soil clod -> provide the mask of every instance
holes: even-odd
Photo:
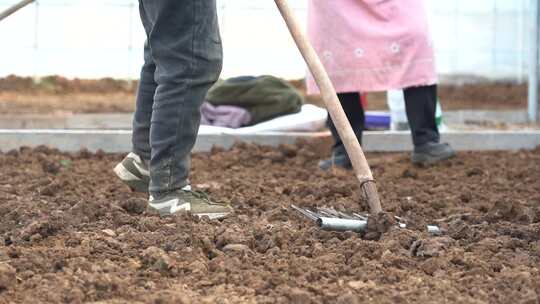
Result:
[[[124,201],[120,204],[120,205],[123,209],[129,213],[134,214],[142,214],[147,208],[147,200],[142,198],[131,198]]]
[[[17,281],[16,274],[16,270],[8,264],[4,262],[5,263],[0,263],[0,296],[2,292],[3,291],[12,287],[16,285]]]

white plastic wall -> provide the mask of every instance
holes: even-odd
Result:
[[[74,77],[112,77],[137,78],[142,58],[143,31],[138,18],[137,0],[41,0],[35,5],[31,5],[0,23],[1,52],[0,61],[0,76],[14,74],[34,76],[58,74]],[[529,37],[527,28],[530,14],[527,0],[426,0],[428,7],[437,54],[439,73],[445,75],[465,74],[493,78],[509,78],[525,81],[527,74]],[[225,63],[223,76],[246,74],[272,74],[289,78],[303,77],[305,67],[281,20],[272,0],[218,0],[225,50]],[[289,0],[301,19],[305,20],[307,0]],[[0,11],[13,4],[17,0],[0,0]]]

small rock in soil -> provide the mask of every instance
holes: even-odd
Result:
[[[251,252],[250,248],[246,245],[240,244],[229,244],[225,246],[224,246],[222,250],[224,252],[234,252],[249,253]]]
[[[85,159],[90,159],[92,157],[92,153],[88,150],[89,149],[83,148],[76,154],[78,158]]]
[[[370,289],[376,287],[376,284],[372,281],[366,281],[368,282],[360,281],[352,281],[347,283],[347,285],[353,289],[358,290],[366,289]]]
[[[393,227],[397,224],[393,215],[389,213],[381,212],[381,213],[374,215],[369,216],[367,224],[366,232],[364,238],[368,240],[377,240],[385,233]]]
[[[61,186],[57,183],[53,182],[44,187],[40,192],[41,195],[48,196],[52,196],[56,195],[61,188]]]
[[[523,213],[522,208],[518,202],[512,201],[502,200],[498,200],[489,211],[487,217],[488,221],[493,223],[499,221],[511,221],[516,219],[520,217]]]
[[[8,289],[16,285],[17,281],[16,274],[16,270],[8,264],[6,263],[0,263],[0,292],[4,290]]]
[[[306,304],[313,303],[309,293],[306,291],[297,288],[293,288],[288,295],[288,297],[291,302],[291,303]]]
[[[275,243],[270,235],[266,234],[262,234],[264,235],[259,235],[255,240],[255,250],[260,253],[266,253],[267,251],[275,246]]]
[[[484,173],[481,169],[477,168],[472,168],[468,170],[467,169],[466,175],[469,177],[481,175],[485,174]]]
[[[443,255],[447,251],[450,246],[451,242],[452,242],[450,238],[446,237],[439,237],[435,238],[422,239],[415,242],[412,244],[410,252],[411,256],[428,258],[431,257],[437,257]]]
[[[336,301],[337,304],[357,304],[361,303],[357,296],[351,293],[347,293],[349,294],[342,295],[337,298]]]
[[[44,145],[41,145],[34,148],[34,152],[41,153],[45,155],[50,155],[56,153],[58,153],[58,151],[57,149],[53,149],[48,147]]]
[[[275,163],[281,163],[285,161],[286,157],[281,153],[277,151],[270,151],[263,154],[263,159],[268,159]]]
[[[290,145],[284,144],[279,146],[279,149],[284,156],[290,158],[295,157],[297,154],[297,147]]]
[[[218,235],[216,239],[216,245],[218,248],[226,246],[228,244],[246,244],[248,243],[248,239],[243,234],[243,232],[241,228],[237,225],[232,225],[227,228],[225,228],[222,232],[218,233]]]
[[[4,244],[5,246],[9,246],[13,244],[13,240],[12,240],[11,236],[7,236],[5,237],[4,238]]]
[[[536,207],[532,208],[532,210],[530,212],[532,219],[532,223],[539,223],[540,221],[540,203],[536,203],[537,205]]]
[[[156,271],[163,273],[170,273],[174,266],[174,262],[162,249],[155,247],[150,247],[142,252],[142,261],[146,266],[151,268]]]
[[[463,203],[467,203],[471,202],[473,197],[472,194],[473,193],[467,192],[465,193],[460,194],[460,199]]]
[[[38,240],[54,235],[64,227],[65,223],[62,218],[54,218],[50,217],[52,218],[38,220],[34,221],[22,230],[19,235],[21,239],[27,241]]]
[[[18,157],[20,154],[18,150],[13,149],[9,151],[6,154],[6,155],[14,157]]]
[[[54,162],[46,160],[43,160],[41,163],[42,168],[45,173],[49,173],[55,175],[59,173],[61,168],[62,167],[58,164]]]
[[[462,220],[458,218],[452,221],[448,224],[448,235],[454,239],[458,240],[461,239],[465,239],[469,237],[471,232],[470,227]]]
[[[121,205],[122,208],[129,213],[134,214],[143,214],[147,207],[147,202],[145,199],[139,198],[131,198],[127,200],[122,202]]]
[[[408,168],[403,171],[402,176],[403,178],[407,178],[416,179],[418,176],[418,174],[414,171]]]
[[[103,233],[110,237],[115,237],[117,235],[113,230],[109,229],[106,229],[102,230]]]

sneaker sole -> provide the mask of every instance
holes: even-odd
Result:
[[[451,154],[442,155],[437,157],[420,155],[414,155],[413,153],[412,159],[412,163],[416,165],[423,166],[428,166],[433,165],[442,161],[447,160],[453,158],[457,154],[453,153],[449,153]]]
[[[113,170],[114,172],[121,181],[127,185],[132,189],[139,192],[148,193],[149,183],[136,176],[132,173],[120,162]]]
[[[339,169],[350,170],[352,169],[352,165],[351,163],[345,164],[338,164],[334,163],[330,164],[324,161],[320,161],[318,164],[318,168],[324,171],[328,171],[332,169],[338,168]]]
[[[162,205],[160,206],[155,204],[149,203],[150,207],[158,212],[160,216],[170,216],[174,214],[188,213],[189,211],[185,209],[181,209],[175,212],[171,212],[171,205]],[[222,212],[220,213],[190,213],[191,215],[199,217],[199,218],[206,217],[210,218],[211,220],[224,218],[231,214],[233,212]]]
[[[201,214],[196,214],[194,215],[200,218],[205,217],[207,217],[212,220],[221,219],[225,218],[231,214],[232,213],[211,213],[213,214],[207,213],[208,214],[203,213]]]
[[[207,217],[211,220],[222,219],[230,215],[231,213],[229,212],[227,213],[204,213],[194,214],[192,213],[190,214],[199,218]],[[150,204],[150,207],[158,212],[160,216],[164,217],[171,216],[175,214],[179,214],[186,213],[186,214],[190,211],[179,211],[175,213],[170,212],[170,208],[164,208],[160,209],[156,208]]]

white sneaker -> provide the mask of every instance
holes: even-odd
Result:
[[[158,211],[161,216],[166,216],[181,212],[188,212],[199,217],[208,217],[211,219],[220,219],[225,217],[232,213],[233,209],[228,204],[215,203],[210,200],[206,194],[198,191],[185,190],[180,190],[169,193],[156,198],[150,196],[149,206]]]
[[[135,153],[131,152],[124,158],[122,162],[118,163],[114,169],[115,174],[126,184],[131,188],[136,191],[143,192],[148,192],[148,190],[150,179],[148,165]]]

